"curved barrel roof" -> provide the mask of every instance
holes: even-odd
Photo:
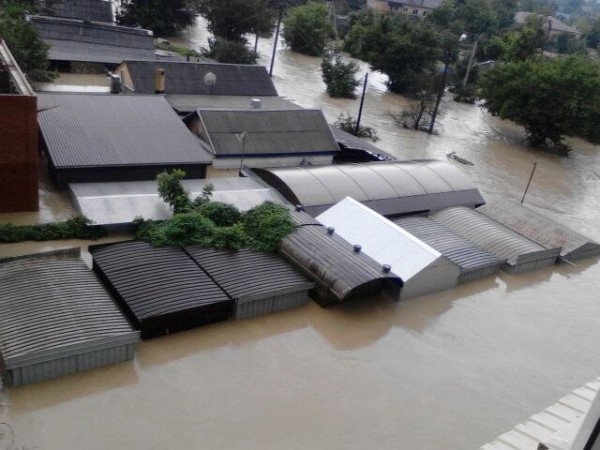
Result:
[[[461,171],[446,162],[429,160],[418,160],[398,162],[380,162],[361,164],[337,165],[321,167],[310,166],[293,168],[269,169],[253,169],[256,174],[276,189],[293,204],[301,204],[309,214],[317,215],[349,196],[364,204],[382,215],[390,216],[422,211],[436,210],[452,206],[474,206],[484,204],[484,200],[474,184],[464,176]]]

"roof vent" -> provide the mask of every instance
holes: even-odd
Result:
[[[355,253],[360,253],[362,248],[361,245],[357,244],[356,243],[353,247]]]
[[[333,227],[327,227],[327,234],[332,235],[333,235],[333,234],[335,230],[335,228]]]
[[[299,205],[295,205],[295,211],[300,212],[300,211],[304,211],[304,209],[302,205],[298,204]]]
[[[113,94],[121,94],[123,89],[122,83],[122,79],[120,75],[109,73],[110,79],[110,93]]]
[[[251,109],[255,110],[259,110],[262,109],[262,103],[260,99],[253,98],[252,100],[251,98],[251,106],[250,104]]]
[[[391,270],[391,265],[387,264],[384,264],[383,267],[383,272],[385,273],[389,273]]]

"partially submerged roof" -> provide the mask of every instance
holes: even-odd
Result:
[[[256,174],[270,185],[276,188],[290,203],[302,205],[307,212],[316,216],[349,195],[375,211],[385,216],[393,216],[423,211],[436,210],[451,206],[474,206],[486,203],[476,187],[460,170],[445,162],[431,160],[409,161],[381,162],[320,167],[305,167],[270,169],[252,169]]]
[[[559,248],[547,249],[508,228],[473,209],[462,207],[453,207],[432,214],[432,219],[446,226],[456,233],[493,253],[500,258],[508,260],[505,269],[519,272],[522,265],[525,271],[529,267],[534,268],[554,263],[559,253]]]
[[[171,314],[180,313],[203,306],[229,301],[228,297],[203,270],[198,267],[191,258],[178,247],[153,247],[144,241],[129,241],[120,243],[94,246],[89,248],[94,260],[94,268],[109,285],[126,308],[126,312],[135,324],[139,326],[142,321]]]
[[[247,96],[278,96],[275,87],[264,66],[214,63],[174,62],[138,61],[132,58],[123,58],[128,60],[123,62],[131,79],[131,84],[125,79],[124,87],[136,93],[146,94],[155,93],[155,72],[158,68],[165,70],[165,94],[222,95]]]
[[[379,264],[362,252],[356,253],[352,245],[335,233],[328,233],[327,228],[319,224],[306,213],[298,212],[292,212],[292,217],[297,226],[294,232],[284,238],[280,246],[280,253],[327,290],[334,299],[339,302],[352,298],[355,292],[366,286],[378,285],[380,290],[385,280],[392,280],[401,283],[400,279],[393,274],[384,271],[383,265]]]
[[[38,122],[54,168],[101,167],[117,167],[142,165],[211,164],[211,158],[207,152],[200,148],[196,140],[163,97],[155,96],[66,95],[57,94],[43,94],[38,96],[38,107],[42,110],[38,115]]]
[[[331,129],[335,137],[337,142],[345,148],[350,149],[362,150],[371,154],[380,156],[386,159],[395,159],[378,147],[369,143],[366,139],[357,137],[341,129],[336,126],[332,125]]]
[[[400,277],[405,283],[442,256],[439,252],[397,225],[354,199],[347,197],[315,218],[327,227],[334,227],[337,234],[350,243],[361,246],[361,251],[379,263],[391,266],[391,271]]]
[[[296,109],[302,109],[300,106],[282,97],[276,96],[255,95],[251,96],[233,95],[204,95],[182,94],[166,94],[165,97],[169,103],[178,113],[182,114],[191,113],[199,109],[211,109],[240,110],[260,107],[259,109],[275,110]]]
[[[246,249],[235,251],[218,250],[196,247],[184,247],[185,252],[217,282],[228,295],[239,303],[267,296],[282,295],[311,289],[314,285],[279,256],[273,253],[259,252]]]
[[[534,241],[548,249],[560,247],[561,251],[560,256],[568,260],[573,260],[600,255],[600,244],[576,232],[529,208],[508,201],[494,200],[490,204],[480,207],[478,211],[510,228],[520,234]]]
[[[496,272],[505,261],[489,251],[485,250],[455,233],[445,226],[426,217],[420,216],[395,218],[391,220],[397,225],[437,250],[444,256],[459,266],[461,270],[461,281],[472,280],[473,276],[465,274],[479,273],[483,276]]]
[[[232,156],[270,156],[332,154],[339,152],[339,147],[321,110],[300,109],[292,110],[211,110],[204,109],[196,111],[204,130],[203,137],[210,145],[215,155],[223,157]]]
[[[158,187],[156,181],[134,181],[130,182],[80,183],[73,183],[69,185],[72,197],[79,212],[97,225],[119,225],[131,223],[137,216],[149,220],[165,220],[172,216],[172,212],[168,205],[160,198],[157,191]],[[204,187],[210,184],[213,188],[211,200],[231,204],[241,211],[246,211],[266,201],[281,204],[285,202],[273,189],[263,186],[250,178],[241,177],[237,178],[219,178],[183,180],[182,184],[192,199],[202,194]]]
[[[31,16],[30,20],[38,31],[40,38],[50,46],[48,59],[58,61],[70,61],[117,64],[126,59],[156,59],[152,31],[138,28],[133,28],[83,20],[42,16]]]
[[[2,291],[0,298],[0,355],[6,369],[12,369],[114,346],[137,342],[139,337],[116,306],[108,293],[94,275],[80,259],[78,255],[57,253],[0,260],[0,284]]]

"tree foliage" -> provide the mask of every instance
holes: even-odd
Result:
[[[201,52],[204,57],[212,59],[222,63],[243,64],[255,64],[257,59],[257,54],[252,50],[243,42],[236,40],[231,41],[220,37],[208,39],[209,48],[203,48]]]
[[[358,130],[356,129],[357,121],[352,115],[348,114],[340,114],[340,115],[335,122],[334,125],[340,129],[357,137],[362,138],[366,138],[371,140],[375,143],[379,139],[378,135],[375,129],[369,126],[359,125]]]
[[[21,3],[9,1],[3,4],[3,12],[0,21],[0,35],[5,41],[14,57],[21,69],[28,77],[32,81],[49,81],[56,77],[54,73],[48,71],[49,62],[48,59],[48,45],[41,40],[36,29],[31,23],[26,20],[26,6]]]
[[[499,25],[499,21],[498,12],[506,13],[490,0],[466,0],[459,2],[451,0],[445,0],[440,7],[435,9],[427,16],[427,20],[437,26],[449,30],[458,35],[465,33],[472,35],[478,35],[484,33],[490,33],[496,31]]]
[[[532,146],[540,146],[563,153],[568,152],[562,141],[564,135],[584,138],[593,143],[600,143],[600,129],[597,125],[600,120],[600,65],[581,56],[570,56],[562,58],[531,58],[527,60],[499,64],[491,71],[481,77],[480,86],[486,108],[494,115],[514,121],[525,128],[528,141]]]
[[[299,6],[290,9],[284,22],[283,36],[286,43],[294,51],[308,55],[317,56],[323,54],[326,45],[333,33],[333,27],[329,19],[329,13],[327,8],[324,4],[310,1],[304,5]]]
[[[337,49],[331,47],[326,50],[321,64],[322,76],[325,83],[327,92],[331,97],[338,98],[356,98],[355,91],[360,82],[355,77],[358,70],[358,66],[354,61],[346,62]]]
[[[97,227],[90,226],[89,220],[82,216],[79,216],[60,222],[32,225],[26,225],[0,224],[0,242],[5,243],[10,243],[26,241],[40,241],[70,239],[97,239],[105,235],[105,230]]]
[[[195,19],[195,13],[185,0],[131,0],[130,2],[124,3],[117,13],[116,18],[118,24],[135,27],[137,26],[151,30],[157,34],[168,34],[178,30],[181,30],[193,24]]]

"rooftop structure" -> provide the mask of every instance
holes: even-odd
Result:
[[[109,0],[37,0],[38,8],[42,11],[44,15],[59,17],[101,22],[109,23],[113,23],[113,17],[112,2]]]
[[[52,254],[0,260],[0,283],[2,290],[0,301],[0,356],[3,363],[3,375],[8,383],[16,386],[44,380],[127,360],[133,359],[133,344],[139,340],[138,333],[134,331],[116,306],[106,290],[77,255],[65,253]]]
[[[293,110],[302,109],[301,107],[290,101],[282,97],[276,96],[254,96],[232,95],[204,95],[182,94],[165,94],[165,97],[171,106],[181,115],[187,115],[201,109],[239,110],[250,109],[284,110],[288,109]]]
[[[376,10],[382,12],[390,11],[404,14],[422,18],[426,16],[433,10],[442,5],[442,0],[368,0],[367,3],[368,7]]]
[[[59,185],[78,182],[153,180],[160,171],[176,168],[184,169],[190,178],[205,178],[206,166],[211,163],[211,155],[204,151],[163,97],[153,96],[63,95],[57,94],[39,95],[40,112],[38,120],[43,140],[43,147],[52,174]]]
[[[281,193],[291,204],[303,206],[306,212],[316,216],[338,202],[349,196],[382,215],[389,217],[441,209],[452,206],[467,206],[472,207],[486,203],[473,183],[459,170],[446,162],[429,160],[385,162],[317,167],[303,167],[272,169],[253,169],[254,173]]]

